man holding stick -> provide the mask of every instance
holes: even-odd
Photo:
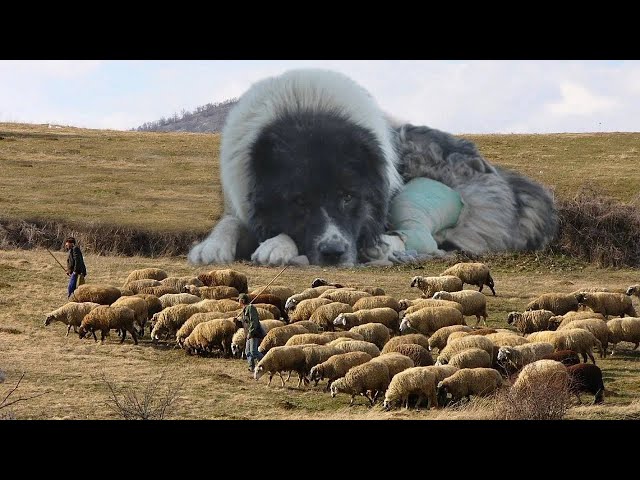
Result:
[[[249,296],[245,293],[239,295],[239,302],[243,308],[240,318],[245,332],[246,342],[245,352],[249,365],[249,369],[252,373],[257,363],[264,355],[257,350],[265,335],[259,320],[259,315],[255,306],[250,303]]]
[[[84,279],[87,273],[86,268],[80,248],[76,245],[76,241],[74,237],[67,237],[64,244],[65,248],[69,253],[67,260],[67,267],[66,272],[68,276],[70,276],[68,287],[68,296],[69,298],[77,287],[85,283]]]

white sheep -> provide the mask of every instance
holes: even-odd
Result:
[[[493,357],[494,343],[485,336],[477,335],[470,335],[461,338],[455,339],[442,350],[437,358],[436,365],[442,365],[448,363],[448,362],[452,356],[468,348],[479,348],[486,351],[488,353]]]
[[[198,297],[201,299],[215,299],[217,300],[227,298],[237,299],[239,295],[237,288],[226,286],[204,286],[200,287],[190,284],[184,286],[182,291]]]
[[[464,325],[453,325],[451,326],[443,327],[439,329],[429,337],[428,342],[428,349],[432,350],[437,348],[440,352],[447,344],[448,337],[454,332],[471,332],[472,328],[468,326]]]
[[[634,343],[633,350],[637,349],[640,344],[640,318],[634,317],[628,317],[626,318],[620,318],[609,320],[607,323],[609,334],[608,341],[613,344],[612,355],[614,354],[616,345],[622,341]]]
[[[200,313],[195,304],[180,304],[175,306],[169,307],[154,315],[151,320],[152,327],[151,338],[155,341],[159,340],[161,336],[165,337],[169,335],[174,336],[179,328],[187,321],[189,317],[196,313]]]
[[[592,363],[596,363],[595,359],[592,353],[593,347],[601,349],[604,348],[599,340],[589,331],[580,329],[565,329],[555,332],[556,334],[555,342],[553,343],[556,350],[572,350],[581,355],[585,364],[587,360],[587,356],[591,359]]]
[[[373,343],[381,349],[383,348],[390,338],[390,331],[386,326],[380,323],[369,323],[352,327],[351,331],[355,332],[361,335],[365,341]]]
[[[231,355],[231,344],[233,335],[236,329],[235,323],[229,319],[213,319],[197,324],[189,336],[184,340],[183,347],[188,354],[202,354],[211,353],[214,347],[221,349],[225,357]]]
[[[567,324],[562,327],[559,327],[557,331],[561,331],[565,330],[578,328],[586,330],[590,332],[599,340],[602,345],[602,349],[600,351],[600,357],[603,358],[606,356],[606,351],[609,341],[609,330],[607,324],[604,320],[595,318],[576,320]]]
[[[303,333],[301,334],[296,334],[289,338],[285,344],[285,346],[300,345],[312,344],[323,345],[328,343],[332,340],[318,333]]]
[[[125,306],[131,308],[135,314],[135,323],[139,326],[138,335],[142,337],[144,334],[145,326],[148,319],[148,304],[144,299],[134,296],[125,296],[117,299],[111,306]]]
[[[531,342],[529,340],[512,332],[497,332],[490,334],[484,336],[488,339],[491,340],[496,347],[507,346],[514,346],[523,345]]]
[[[272,295],[278,297],[280,301],[279,307],[284,307],[285,304],[288,298],[294,295],[294,291],[290,287],[282,285],[270,285],[265,288],[264,286],[259,286],[254,288],[249,294],[250,298],[259,294],[263,294]]]
[[[463,286],[466,284],[474,285],[479,287],[480,293],[485,285],[489,286],[494,296],[496,295],[494,288],[494,281],[490,274],[490,271],[488,266],[482,263],[476,262],[462,262],[454,265],[445,270],[441,275],[446,276],[450,275],[458,277],[462,282]]]
[[[386,307],[391,308],[398,312],[400,309],[398,301],[393,297],[386,295],[381,295],[377,296],[364,297],[356,301],[353,306],[353,311],[368,309],[381,308]]]
[[[109,305],[116,301],[121,295],[121,291],[116,287],[98,284],[83,284],[76,288],[76,289],[69,298],[69,302],[86,303],[86,302],[97,303],[103,305]]]
[[[343,338],[339,338],[332,341],[327,344],[327,345],[335,347],[339,353],[345,353],[355,351],[362,351],[367,353],[373,357],[376,357],[380,355],[380,349],[373,343],[362,340],[356,340],[350,339],[346,340]]]
[[[213,270],[201,273],[196,277],[202,282],[202,285],[206,286],[227,286],[236,288],[237,291],[241,293],[247,293],[248,291],[247,284],[248,286],[246,274],[230,269],[221,269],[219,270]]]
[[[178,291],[174,293],[182,293],[185,286],[191,284],[200,287],[205,285],[196,277],[192,276],[183,276],[181,277],[168,277],[162,280],[161,281],[162,286],[173,288]]]
[[[400,318],[403,318],[405,315],[413,313],[423,308],[429,308],[443,306],[454,308],[458,309],[462,314],[463,309],[462,305],[458,302],[446,300],[436,300],[432,298],[425,299],[423,298],[413,304],[409,306],[404,310],[400,312]]]
[[[125,281],[125,284],[129,283],[135,280],[146,279],[152,279],[160,281],[167,277],[169,275],[164,270],[157,268],[144,268],[131,271]]]
[[[432,298],[437,299],[455,301],[463,306],[463,316],[475,315],[477,320],[476,325],[480,323],[481,317],[486,326],[487,313],[486,306],[487,303],[485,295],[479,292],[468,290],[462,290],[464,291],[452,292],[440,291],[435,293]]]
[[[80,339],[84,338],[90,332],[97,343],[96,330],[101,330],[101,342],[103,342],[111,329],[116,329],[122,332],[121,343],[125,342],[126,332],[130,333],[136,345],[138,344],[137,337],[134,326],[135,315],[134,311],[127,307],[123,306],[109,306],[101,305],[94,308],[83,317],[78,333]]]
[[[422,334],[417,333],[415,334],[406,334],[399,336],[393,337],[387,342],[382,350],[382,353],[387,353],[393,350],[394,347],[401,344],[417,344],[422,346],[428,349],[429,345],[428,337]]]
[[[198,324],[215,319],[233,319],[233,316],[226,312],[212,311],[214,312],[195,313],[188,318],[176,332],[176,342],[178,346],[183,347],[185,340],[193,331]],[[237,331],[244,333],[244,328]],[[232,354],[233,352],[233,346],[232,348]]]
[[[336,302],[347,303],[353,307],[357,301],[363,298],[372,296],[371,294],[366,292],[354,290],[342,289],[338,289],[331,291],[327,291],[321,294],[319,298],[323,298],[331,300],[332,302]]]
[[[59,308],[46,314],[44,325],[47,326],[56,321],[62,322],[67,325],[67,331],[65,336],[68,336],[71,328],[73,327],[75,333],[77,333],[77,329],[81,324],[83,317],[92,310],[100,305],[99,303],[89,302],[69,302]]]
[[[546,293],[541,295],[529,303],[525,308],[526,311],[535,310],[550,310],[556,315],[563,315],[570,311],[577,311],[579,306],[576,296],[571,294],[557,293]]]
[[[387,307],[382,308],[376,308],[369,310],[359,310],[352,313],[341,313],[334,319],[333,323],[334,327],[339,326],[348,330],[355,326],[370,323],[379,323],[384,325],[395,333],[399,331],[398,313],[394,310]]]
[[[607,321],[609,315],[623,317],[626,315],[636,318],[637,314],[632,304],[630,296],[621,293],[605,292],[581,292],[576,297],[579,304],[587,306],[597,313],[601,313]]]
[[[562,363],[553,360],[541,359],[528,364],[523,367],[511,388],[514,392],[529,392],[540,389],[549,389],[552,395],[559,395],[567,391],[568,383],[568,377],[567,368]]]
[[[455,402],[465,397],[469,400],[471,396],[485,396],[490,394],[500,387],[503,382],[502,377],[498,371],[492,368],[466,368],[457,371],[452,375],[439,382],[437,388],[437,395],[438,401],[441,405],[445,406],[451,402]]]
[[[505,370],[508,375],[521,369],[526,365],[542,359],[546,356],[554,352],[554,347],[551,343],[545,342],[536,342],[513,347],[505,346],[499,348],[497,356],[497,361]]]
[[[390,382],[389,370],[386,364],[379,362],[374,362],[370,361],[360,365],[354,366],[347,372],[345,376],[337,379],[332,383],[330,389],[332,398],[339,393],[346,393],[351,395],[350,405],[352,406],[356,395],[361,395],[368,399],[371,405],[375,404],[375,400],[379,394],[385,392]]]
[[[469,368],[490,368],[492,365],[492,356],[484,350],[477,348],[468,348],[452,356],[449,360],[448,364],[460,368],[458,369]]]
[[[410,331],[431,335],[441,328],[454,325],[466,325],[464,319],[463,315],[459,310],[448,307],[426,307],[404,317],[400,325],[400,332],[404,333]]]
[[[434,364],[434,360],[429,351],[420,345],[416,344],[400,344],[395,346],[384,354],[396,352],[411,358],[415,366],[430,366]]]
[[[583,311],[570,311],[563,315],[552,316],[549,320],[549,330],[555,330],[566,325],[570,322],[583,319],[596,318],[600,319],[604,321],[604,317],[602,314],[594,312],[590,310],[585,310]]]
[[[451,292],[460,291],[464,288],[462,282],[458,277],[451,275],[445,276],[431,276],[427,277],[421,276],[417,276],[413,277],[409,287],[415,287],[422,291],[426,297],[433,297],[434,294],[439,291],[444,291]]]
[[[285,311],[288,312],[296,307],[301,301],[313,298],[319,297],[322,292],[315,288],[308,288],[300,292],[289,297],[286,301],[284,307]]]
[[[632,285],[627,288],[626,291],[626,295],[631,296],[635,296],[639,298],[640,298],[640,284],[635,284],[637,285]]]
[[[293,310],[289,310],[288,313],[289,322],[292,323],[309,320],[315,311],[320,307],[332,303],[331,299],[319,297],[303,300],[297,304]]]
[[[424,367],[413,367],[400,372],[393,377],[385,393],[385,398],[383,402],[383,408],[387,410],[391,409],[396,403],[404,404],[408,410],[409,395],[417,395],[418,397],[415,407],[417,410],[424,399],[427,401],[427,409],[433,406],[437,406],[436,385],[436,377],[434,372],[429,370]]]
[[[517,330],[523,334],[526,334],[549,329],[549,321],[555,314],[551,310],[534,310],[522,312],[522,313],[514,311],[508,313],[507,318],[507,323],[514,326]]]
[[[331,303],[318,307],[313,313],[309,319],[311,321],[315,323],[321,329],[325,331],[334,331],[333,321],[340,313],[352,313],[353,311],[352,307],[348,304],[337,302],[331,302]]]
[[[238,357],[245,358],[246,334],[244,328],[239,328],[234,334],[232,338],[231,350],[233,356]],[[260,322],[263,332],[266,334],[272,329],[276,327],[285,326],[284,322],[280,320],[270,319],[262,320]],[[192,316],[189,321],[193,318]]]
[[[199,302],[203,299],[195,295],[188,293],[180,293],[176,294],[166,294],[159,297],[161,304],[163,309],[173,306],[181,304],[194,304]]]
[[[310,375],[311,381],[315,381],[316,387],[318,382],[327,377],[328,381],[325,391],[329,391],[330,385],[337,379],[344,376],[351,368],[367,362],[373,358],[367,352],[356,351],[332,355],[325,361],[318,364],[311,368]]]
[[[390,353],[382,354],[374,358],[369,362],[378,362],[383,363],[388,366],[390,380],[397,374],[407,369],[415,366],[413,360],[407,356],[397,352],[388,352]]]
[[[258,349],[259,352],[265,354],[272,348],[279,346],[284,346],[289,339],[295,334],[310,333],[303,325],[291,324],[289,325],[285,325],[281,327],[276,327],[271,329],[262,340]]]
[[[282,383],[282,387],[286,386],[281,372],[287,372],[296,371],[299,377],[298,388],[303,380],[305,372],[305,354],[301,346],[276,346],[268,350],[263,358],[258,363],[254,370],[254,377],[257,382],[265,373],[269,373],[269,380],[266,386],[269,386],[275,373],[279,375]]]
[[[134,295],[140,292],[142,288],[158,286],[162,285],[160,281],[152,279],[141,279],[139,280],[134,280],[124,284],[122,289],[131,291]]]

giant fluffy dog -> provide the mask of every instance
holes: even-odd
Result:
[[[416,177],[429,177],[458,192],[464,206],[454,226],[438,232],[435,238],[441,251],[461,250],[474,254],[496,251],[542,249],[553,239],[557,228],[557,214],[551,194],[540,185],[517,173],[491,165],[471,142],[431,128],[396,124],[383,113],[368,92],[347,77],[337,72],[309,69],[292,71],[256,83],[244,94],[229,115],[223,130],[220,159],[225,211],[223,216],[206,239],[192,248],[188,258],[194,264],[229,263],[239,259],[249,259],[258,264],[285,264],[305,255],[310,264],[347,265],[374,260],[383,260],[395,250],[404,248],[398,237],[386,234],[390,201],[405,183]]]

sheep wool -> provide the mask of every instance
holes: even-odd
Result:
[[[180,293],[178,294],[168,294],[162,295],[159,299],[161,303],[163,309],[173,306],[181,304],[192,304],[200,302],[201,298],[195,295],[188,293]]]
[[[405,335],[397,336],[392,338],[387,342],[382,350],[382,353],[387,353],[391,351],[396,346],[402,344],[418,344],[428,349],[429,347],[429,342],[428,337],[422,334],[403,334]]]
[[[79,337],[82,338],[88,333],[92,333],[95,341],[97,341],[95,330],[101,330],[101,341],[103,342],[111,329],[121,330],[123,334],[120,343],[124,342],[126,335],[126,331],[130,333],[136,345],[138,344],[137,337],[134,327],[135,312],[129,308],[124,306],[109,306],[101,305],[92,309],[82,320],[79,330]]]
[[[445,291],[450,292],[461,291],[463,287],[462,282],[458,277],[451,275],[444,276],[431,276],[427,277],[421,276],[417,276],[413,277],[410,286],[411,288],[415,287],[422,291],[426,297],[432,297],[437,291]]]
[[[465,325],[463,314],[458,309],[447,307],[427,307],[410,314],[405,315],[400,325],[400,331],[403,332],[411,330],[418,333],[422,333],[428,336],[434,333],[438,330],[443,327],[455,325]]]
[[[388,328],[395,332],[399,331],[398,313],[394,310],[387,307],[377,308],[367,310],[359,310],[352,313],[341,313],[334,319],[333,323],[334,327],[338,326],[348,330],[355,326],[370,323],[379,323],[384,325]]]
[[[478,292],[471,290],[461,290],[463,291],[453,292],[439,291],[432,297],[435,299],[455,301],[461,304],[463,308],[462,314],[466,316],[475,315],[477,320],[476,325],[482,320],[486,326],[487,313],[486,306],[486,296],[480,292]]]
[[[591,332],[598,340],[602,346],[600,350],[600,357],[603,358],[606,356],[606,351],[609,341],[609,330],[606,322],[603,320],[595,318],[588,319],[577,320],[560,327],[559,327],[557,331],[561,331],[571,329],[582,329]]]
[[[385,353],[397,352],[408,357],[413,361],[415,366],[430,366],[434,364],[433,359],[429,351],[420,345],[416,344],[400,344],[392,348],[391,351]]]
[[[373,343],[381,350],[390,338],[390,333],[388,328],[384,325],[380,323],[368,323],[358,326],[352,327],[351,331],[355,332],[361,335],[365,341]]]
[[[326,360],[312,367],[310,371],[310,378],[317,386],[317,383],[327,377],[328,381],[325,391],[328,391],[332,382],[339,378],[344,376],[351,368],[367,362],[373,358],[365,352],[356,351],[338,354],[333,355]]]
[[[69,302],[86,303],[86,302],[97,303],[103,305],[109,305],[116,301],[121,295],[121,291],[116,287],[106,285],[92,284],[83,284],[76,288],[76,289],[69,298]]]
[[[227,286],[204,286],[200,287],[190,284],[182,288],[185,293],[189,293],[202,299],[213,299],[217,300],[227,298],[238,298],[239,294],[238,290],[236,288]]]
[[[339,302],[332,302],[328,304],[322,305],[315,310],[309,319],[311,321],[317,325],[321,329],[325,331],[334,331],[333,321],[340,313],[352,313],[353,311],[352,307],[348,304]]]
[[[353,307],[357,301],[363,298],[372,296],[371,294],[366,292],[354,290],[340,289],[332,291],[327,291],[321,294],[319,298],[323,298],[331,300],[332,302],[336,302],[347,303]]]
[[[413,367],[400,372],[393,377],[385,393],[385,398],[383,402],[383,408],[387,410],[391,409],[397,404],[403,404],[408,408],[409,395],[417,395],[418,397],[415,408],[418,409],[423,400],[427,401],[427,409],[433,406],[437,406],[436,385],[436,377],[434,372],[421,367]]]
[[[361,395],[368,399],[371,405],[373,405],[378,394],[385,392],[390,382],[389,373],[389,369],[385,363],[369,361],[360,365],[355,366],[348,371],[344,377],[339,378],[333,382],[330,388],[332,397],[334,397],[339,393],[345,393],[351,395],[350,405],[352,405],[356,395]]]
[[[472,328],[468,326],[464,325],[453,325],[451,326],[443,327],[437,330],[428,340],[428,346],[429,350],[438,349],[439,351],[443,349],[447,344],[448,337],[454,332],[471,332]]]
[[[388,368],[390,380],[397,374],[404,370],[414,367],[415,365],[412,359],[404,355],[397,352],[388,352],[390,353],[383,354],[373,358],[370,362],[377,362],[384,363]]]
[[[76,302],[69,302],[55,310],[46,314],[44,325],[47,326],[56,321],[62,322],[67,325],[67,331],[65,336],[68,336],[72,326],[74,328],[74,332],[77,331],[77,327],[80,327],[82,320],[89,312],[99,306],[99,303],[89,302],[84,302],[80,303]]]
[[[483,263],[475,262],[460,262],[445,270],[441,275],[443,276],[452,275],[460,278],[463,284],[468,284],[478,286],[480,293],[485,285],[489,286],[494,296],[496,295],[494,288],[494,281],[490,274],[489,267]]]
[[[196,277],[201,281],[204,286],[226,286],[235,288],[240,293],[248,293],[248,284],[246,275],[233,269],[219,269],[201,273]]]
[[[294,309],[289,311],[288,315],[290,323],[309,320],[315,311],[320,307],[332,303],[331,299],[319,297],[305,300],[302,300]]]
[[[587,306],[597,313],[601,313],[607,320],[609,316],[618,316],[623,317],[626,315],[630,317],[636,317],[637,313],[632,305],[631,297],[622,293],[604,292],[581,292],[576,297],[579,304]]]
[[[608,341],[613,344],[611,356],[614,354],[616,346],[619,342],[627,342],[634,343],[633,350],[637,349],[640,344],[640,318],[636,317],[628,317],[624,318],[619,318],[610,320],[606,323],[609,331]]]
[[[335,347],[339,353],[344,353],[356,351],[362,351],[367,353],[373,357],[376,357],[380,355],[380,349],[374,344],[366,341],[360,340],[354,340],[350,339],[345,341],[342,339],[337,339],[333,341],[328,343],[327,345]]]
[[[124,283],[126,284],[136,280],[145,279],[152,279],[160,281],[168,277],[168,274],[164,270],[157,268],[144,268],[131,271],[127,277]]]
[[[457,371],[452,375],[439,382],[437,389],[437,395],[439,403],[444,406],[451,402],[455,402],[465,397],[469,399],[472,396],[485,396],[490,394],[501,386],[503,382],[500,373],[496,370],[492,368],[465,368]]]
[[[390,296],[386,295],[381,295],[377,296],[364,297],[356,301],[353,306],[353,311],[361,310],[365,309],[381,308],[386,307],[394,309],[396,312],[400,311],[399,303],[396,299]]]
[[[555,315],[553,311],[541,309],[543,310],[533,310],[522,312],[522,313],[514,311],[510,312],[507,317],[507,323],[514,326],[521,334],[526,334],[549,329],[549,320]]]
[[[571,294],[555,293],[546,293],[541,295],[529,303],[525,308],[526,311],[535,310],[550,310],[556,315],[563,315],[570,311],[577,311],[579,306],[578,301],[575,296]]]
[[[458,369],[471,368],[490,368],[492,365],[492,356],[484,350],[477,348],[469,348],[452,356],[450,359],[448,364],[460,368]]]
[[[213,319],[197,324],[194,328],[190,335],[184,340],[183,347],[189,354],[199,354],[210,353],[215,349],[221,349],[225,357],[231,355],[231,344],[233,335],[235,331],[235,324],[232,320],[226,319]]]
[[[489,355],[493,356],[494,343],[486,336],[474,335],[471,335],[456,339],[447,345],[440,353],[437,359],[437,365],[447,364],[452,356],[469,348],[479,348],[486,351]]]
[[[286,343],[293,335],[298,334],[309,333],[307,329],[304,326],[293,324],[277,327],[270,330],[263,339],[258,349],[260,353],[266,354],[271,348],[279,346],[284,346]]]
[[[265,373],[269,373],[269,380],[266,386],[269,386],[275,373],[279,375],[284,388],[285,383],[281,372],[297,371],[299,377],[298,388],[304,376],[305,364],[305,354],[301,346],[277,346],[270,349],[259,362],[254,370],[254,377],[257,382]]]

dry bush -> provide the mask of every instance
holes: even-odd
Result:
[[[163,385],[166,375],[166,369],[160,375],[157,379],[150,379],[146,385],[142,386],[140,391],[125,387],[119,388],[107,379],[103,371],[101,378],[102,382],[106,384],[109,391],[109,397],[106,404],[109,409],[125,420],[163,420],[168,409],[179,397],[179,392],[182,387],[182,383],[176,384]]]
[[[554,251],[581,258],[600,267],[620,267],[624,266],[635,267],[640,266],[640,197],[629,203],[623,203],[610,197],[604,196],[592,189],[584,188],[572,199],[558,201],[558,209],[560,221],[558,234],[550,248]]]
[[[16,416],[12,410],[3,410],[10,406],[19,402],[28,400],[39,397],[45,394],[49,393],[49,391],[42,392],[38,394],[33,395],[26,397],[22,397],[15,399],[9,399],[15,393],[24,377],[26,373],[23,373],[18,381],[14,387],[8,391],[8,392],[0,402],[0,420],[15,420]],[[6,378],[4,372],[0,371],[0,383],[4,382]]]
[[[564,378],[561,382],[557,381],[556,375],[545,377],[537,374],[535,381],[523,382],[516,388],[504,388],[496,395],[493,407],[493,419],[498,420],[559,420],[564,417],[570,405],[570,396],[568,386]]]

